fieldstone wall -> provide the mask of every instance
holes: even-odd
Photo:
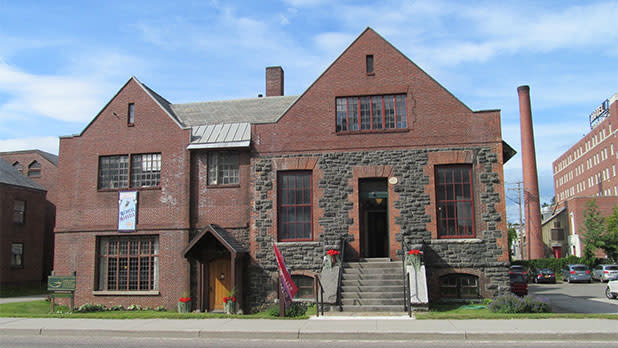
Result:
[[[399,242],[403,236],[408,247],[418,244],[424,245],[428,275],[434,268],[483,269],[488,280],[482,285],[489,289],[498,289],[508,285],[507,264],[497,262],[503,251],[495,242],[507,231],[498,230],[497,226],[502,217],[495,205],[500,202],[500,175],[492,170],[498,159],[497,154],[485,147],[453,148],[409,150],[391,150],[364,152],[336,152],[330,153],[275,156],[255,158],[252,170],[254,203],[252,209],[252,233],[255,239],[255,258],[258,264],[250,267],[249,292],[251,306],[259,306],[270,296],[263,291],[265,281],[271,282],[277,278],[277,268],[272,246],[275,241],[271,232],[275,223],[273,211],[276,207],[275,193],[277,176],[273,164],[274,160],[284,158],[318,158],[317,167],[320,175],[313,174],[313,186],[320,191],[318,207],[323,213],[317,219],[322,231],[315,242],[277,243],[290,270],[304,270],[319,272],[325,250],[338,248],[342,236],[352,242],[353,236],[348,232],[354,223],[350,213],[354,205],[349,195],[355,190],[350,184],[353,174],[353,166],[389,166],[393,168],[393,175],[399,179],[393,190],[400,197],[392,205],[400,214],[394,219],[401,232],[394,236]],[[427,230],[427,223],[431,221],[431,215],[427,214],[426,208],[430,203],[430,196],[424,192],[429,179],[424,170],[428,163],[428,153],[440,151],[474,151],[473,165],[475,196],[476,230],[477,239],[467,240],[432,240],[431,232]]]

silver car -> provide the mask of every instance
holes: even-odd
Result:
[[[618,275],[617,275],[612,278],[609,279],[607,287],[605,293],[607,298],[612,299],[614,299],[618,297]]]
[[[590,271],[586,265],[582,264],[572,264],[567,266],[567,268],[562,270],[563,281],[567,281],[568,283],[575,282],[586,282],[591,283],[591,278]]]
[[[604,265],[599,265],[594,268],[592,272],[592,279],[600,281],[605,282],[617,275],[618,275],[618,264],[602,264]]]

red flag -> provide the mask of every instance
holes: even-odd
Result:
[[[298,290],[298,288],[292,279],[288,271],[284,261],[283,257],[275,243],[273,244],[278,267],[279,268],[282,280],[282,286],[290,300],[294,297]]]

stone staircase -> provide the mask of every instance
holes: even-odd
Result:
[[[401,261],[391,261],[387,258],[374,258],[370,259],[363,259],[359,262],[345,262],[342,275],[341,293],[343,312],[403,312],[403,290],[402,267]]]

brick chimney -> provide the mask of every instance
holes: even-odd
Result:
[[[272,67],[266,67],[266,97],[275,96],[284,96],[284,72],[281,66],[274,66]]]
[[[530,94],[530,90],[529,86],[521,86],[517,88],[519,99],[520,116],[521,138],[521,146],[523,177],[524,193],[525,221],[526,235],[527,239],[528,259],[538,259],[544,257],[544,247],[542,239],[541,224],[541,217],[535,149],[531,109]]]

